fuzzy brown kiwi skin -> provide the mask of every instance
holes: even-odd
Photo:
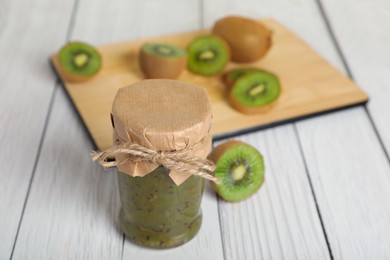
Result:
[[[229,91],[228,97],[228,101],[231,106],[237,111],[241,113],[250,115],[267,113],[269,111],[275,106],[278,100],[279,99],[277,99],[270,103],[266,105],[259,107],[253,107],[245,106],[238,102],[237,100],[232,93],[232,91]]]
[[[248,145],[245,143],[240,141],[234,140],[230,141],[228,141],[224,143],[219,145],[215,148],[212,151],[208,156],[207,159],[211,160],[214,164],[217,164],[219,160],[220,157],[228,150],[234,147],[235,146],[245,144],[243,145]],[[215,189],[216,188],[216,184],[213,182],[212,181],[212,185]]]
[[[176,58],[166,58],[151,54],[141,50],[139,56],[139,60],[140,66],[146,78],[151,79],[176,79],[181,73],[185,69],[187,62],[187,56],[180,57]]]
[[[264,57],[272,45],[272,31],[262,24],[254,20],[237,16],[228,16],[217,21],[213,27],[212,32],[224,39],[230,47],[232,55],[231,57],[232,61],[239,63],[247,63],[256,61]]]
[[[64,66],[61,66],[58,55],[57,54],[54,58],[54,62],[59,73],[62,77],[64,81],[72,83],[81,83],[89,80],[94,77],[97,73],[87,76],[83,76],[75,75],[69,72],[62,67]]]
[[[233,86],[234,82],[235,81],[230,80],[228,76],[230,72],[231,71],[226,71],[228,72],[224,72],[222,75],[222,81],[225,85],[228,90],[231,90],[229,89]]]

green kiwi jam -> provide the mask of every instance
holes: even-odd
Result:
[[[127,238],[131,241],[142,246],[157,248],[169,248],[178,246],[192,239],[198,232],[200,228],[202,220],[202,216],[200,207],[204,186],[204,179],[197,176],[191,176],[178,187],[169,176],[167,168],[159,167],[144,177],[133,177],[118,171],[118,179],[121,203],[122,207],[120,213],[120,225]]]

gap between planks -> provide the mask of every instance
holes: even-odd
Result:
[[[352,72],[340,45],[335,34],[330,21],[321,0],[314,0],[317,4],[320,13],[326,26],[329,35],[342,63],[344,68],[345,68],[347,75],[355,82],[355,78]],[[366,104],[364,104],[364,110],[367,116],[375,134],[378,141],[379,141],[382,151],[386,157],[388,162],[390,167],[390,157],[389,153],[386,148],[378,129],[369,110],[368,109]]]
[[[302,158],[303,163],[305,172],[308,179],[309,184],[312,195],[321,226],[324,236],[329,253],[330,259],[332,260],[334,259],[332,251],[327,233],[321,213],[320,207],[319,207],[316,194],[314,189],[307,164],[306,158],[304,153],[303,150],[302,144],[299,135],[296,123],[293,124],[294,133],[296,137],[300,154]]]
[[[44,127],[40,138],[38,147],[34,164],[28,186],[20,217],[17,229],[10,256],[10,260],[13,258],[14,253],[21,225],[30,193],[35,174],[40,157],[48,126],[51,116],[52,110],[55,100],[55,96],[60,85],[61,84],[58,78],[57,78],[54,85],[54,88],[51,95],[49,104],[44,123]],[[67,34],[66,32],[66,40],[69,40],[74,28],[76,13],[77,15],[78,5],[80,0],[74,0],[74,3],[70,18]]]
[[[47,114],[46,115],[44,123],[44,127],[40,139],[34,164],[30,178],[25,198],[22,209],[21,215],[19,220],[17,229],[11,252],[10,259],[14,258],[13,257],[14,252],[19,233],[21,225],[24,215],[29,196],[30,194],[31,188],[37,167],[40,156],[42,149],[43,143],[46,133],[51,114],[51,113],[55,98],[54,98],[57,91],[59,85],[59,81],[57,79],[56,82],[54,86],[54,89],[51,96]]]

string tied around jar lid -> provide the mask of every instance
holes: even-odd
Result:
[[[187,173],[201,177],[212,181],[216,183],[221,183],[220,179],[216,178],[213,174],[215,170],[215,164],[209,160],[198,157],[187,155],[194,149],[202,143],[204,139],[203,139],[193,145],[181,150],[167,151],[158,151],[133,143],[127,142],[119,139],[114,146],[104,151],[93,151],[90,155],[93,161],[97,161],[102,166],[106,168],[115,167],[128,161],[139,162],[145,161],[161,165],[167,168],[167,169],[182,173]],[[117,155],[122,155],[121,159],[111,160],[109,158],[117,158]]]

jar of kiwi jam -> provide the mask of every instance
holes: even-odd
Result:
[[[121,203],[121,208],[119,216],[121,228],[130,241],[143,246],[157,248],[169,248],[178,246],[192,239],[199,231],[202,221],[201,203],[204,186],[204,178],[213,179],[212,172],[213,166],[206,158],[211,148],[211,137],[209,132],[211,124],[211,110],[206,90],[191,84],[172,80],[144,80],[119,90],[115,98],[111,114],[114,133],[114,144],[112,148],[100,153],[99,161],[104,167],[116,166],[118,171],[119,192]],[[115,161],[111,163],[105,159],[109,157],[114,157]]]
[[[121,201],[120,225],[128,239],[138,244],[150,247],[159,248],[168,248],[180,245],[193,238],[197,233],[200,228],[202,221],[202,215],[200,207],[204,184],[204,179],[197,176],[191,176],[180,185],[178,186],[172,181],[168,174],[168,169],[164,167],[160,167],[143,177],[132,177],[126,174],[119,172],[118,177]]]

